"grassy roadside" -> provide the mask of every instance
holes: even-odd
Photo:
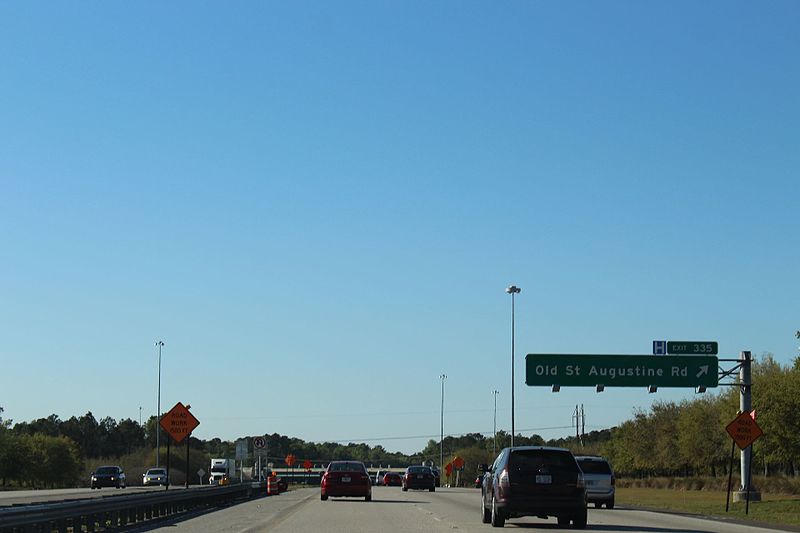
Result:
[[[750,503],[749,514],[745,515],[745,503],[733,503],[731,495],[730,511],[726,513],[726,491],[695,491],[648,488],[617,488],[616,492],[616,501],[618,505],[661,509],[712,516],[757,521],[779,525],[800,526],[800,496],[773,494],[762,494],[763,501]]]

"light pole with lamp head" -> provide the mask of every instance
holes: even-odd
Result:
[[[441,383],[441,414],[440,437],[440,461],[439,465],[440,473],[444,466],[443,463],[443,417],[444,395],[444,384],[447,377],[445,373],[440,375]]]
[[[157,410],[156,436],[157,444],[156,467],[160,465],[160,418],[161,414],[160,403],[161,373],[161,362],[162,348],[165,343],[161,340],[157,340],[154,345],[158,347],[158,387]]]
[[[493,455],[497,456],[496,455],[497,437],[496,423],[497,401],[497,394],[499,393],[498,389],[493,391],[494,403],[494,415],[493,432],[494,436],[493,451]]]
[[[514,285],[512,285],[506,288],[507,293],[511,294],[512,300],[512,350],[511,373],[511,446],[514,447],[515,427],[515,388],[514,377],[515,355],[515,295],[521,292],[520,288]]]

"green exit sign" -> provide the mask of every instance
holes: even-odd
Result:
[[[606,387],[629,387],[646,386],[669,387],[718,387],[718,361],[717,356],[633,355],[567,354],[527,354],[526,359],[526,385],[531,386],[593,386],[602,384]]]
[[[667,353],[673,355],[718,355],[718,343],[711,341],[667,341]]]

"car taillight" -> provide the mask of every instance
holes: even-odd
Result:
[[[580,489],[586,488],[585,487],[585,481],[584,477],[582,473],[579,473],[577,477],[576,483],[576,487]]]
[[[498,479],[498,482],[501,488],[506,489],[508,489],[510,486],[508,470],[507,469],[503,469]]]

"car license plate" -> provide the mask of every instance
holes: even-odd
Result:
[[[348,476],[343,476],[341,479],[341,481],[345,483],[349,483],[351,480],[352,479]]]
[[[424,476],[421,474],[417,474],[417,479],[423,479]]]
[[[552,476],[550,475],[536,475],[536,483],[539,484],[551,484],[552,482]]]

